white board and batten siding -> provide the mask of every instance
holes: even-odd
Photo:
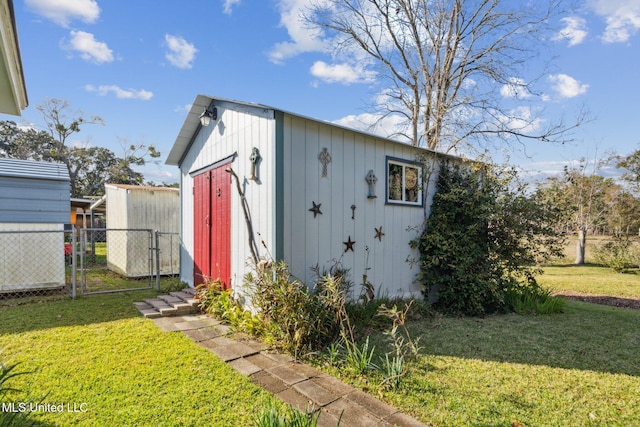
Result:
[[[419,294],[420,288],[415,281],[418,272],[408,261],[419,256],[409,246],[427,216],[433,195],[440,155],[427,150],[265,106],[198,95],[181,129],[167,160],[168,164],[179,165],[181,172],[181,279],[193,285],[194,249],[194,176],[230,160],[230,165],[239,176],[246,199],[260,256],[287,261],[293,275],[311,286],[315,276],[312,267],[327,269],[337,262],[350,271],[350,279],[357,285],[362,283],[364,274],[380,295],[406,296]],[[425,162],[422,172],[432,172],[423,191],[424,203],[411,206],[386,203],[387,160],[398,159],[409,164],[419,159]],[[240,199],[233,184],[231,204],[231,287],[236,290],[242,285],[243,276],[251,270],[248,236]],[[259,150],[262,160],[258,167],[259,181],[249,180],[251,165],[249,158],[253,147]],[[218,118],[207,127],[200,126],[198,118],[204,109],[216,106]],[[371,169],[376,176],[375,198],[368,198],[369,188],[365,178]],[[325,178],[318,156],[326,147],[331,157]],[[309,211],[314,202],[321,205],[321,214],[315,216]],[[355,241],[354,250],[345,252],[344,242]],[[376,239],[376,230],[381,228],[384,234],[380,240]]]
[[[193,286],[194,250],[194,234],[193,223],[194,207],[193,190],[194,186],[193,177],[207,169],[227,162],[238,176],[247,201],[256,241],[263,252],[262,241],[272,250],[274,215],[273,203],[275,182],[275,160],[274,149],[275,127],[274,114],[271,110],[217,101],[218,120],[206,127],[202,127],[194,137],[181,162],[181,208],[183,217],[181,234],[182,246],[180,270],[182,279]],[[248,264],[251,258],[248,242],[248,233],[240,198],[237,192],[236,185],[229,173],[232,194],[231,200],[231,286],[237,291],[242,284],[244,275],[249,269]],[[258,149],[262,160],[258,166],[258,180],[249,180],[251,169],[250,155],[254,147]]]
[[[434,179],[430,180],[424,207],[389,205],[385,203],[386,158],[391,157],[413,162],[420,153],[424,157],[424,151],[410,146],[300,117],[284,115],[284,210],[284,228],[283,239],[284,255],[294,275],[310,284],[317,275],[309,268],[317,265],[326,270],[339,261],[342,267],[349,269],[350,279],[356,284],[354,291],[358,297],[364,273],[379,295],[406,296],[420,293],[420,288],[415,282],[417,268],[412,269],[408,260],[419,255],[409,247],[409,241],[416,237],[418,228],[423,222],[435,190]],[[331,156],[326,178],[322,176],[322,166],[317,156],[326,147]],[[368,198],[369,188],[365,178],[371,169],[376,176],[375,198]],[[320,203],[322,214],[315,217],[309,210],[314,203]],[[354,241],[353,250],[345,252],[345,242],[350,238]],[[380,240],[375,238],[380,226],[384,234]],[[355,212],[350,208],[356,205]]]

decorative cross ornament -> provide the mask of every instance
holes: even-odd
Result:
[[[314,219],[318,214],[322,214],[321,209],[320,211],[321,203],[316,204],[315,201],[312,201],[313,207],[307,210],[312,211],[314,215]]]
[[[328,164],[332,161],[332,158],[326,147],[323,147],[322,151],[318,154],[318,159],[322,165],[322,177],[327,177],[327,168]]]
[[[252,180],[257,181],[258,179],[256,171],[257,170],[257,166],[261,159],[262,159],[260,155],[257,147],[253,147],[252,152],[249,158],[249,159],[251,163],[251,175],[248,180]]]
[[[375,194],[375,185],[378,179],[375,175],[373,170],[370,170],[365,178],[366,181],[368,185],[368,190],[369,194],[368,194],[367,198],[378,198]]]

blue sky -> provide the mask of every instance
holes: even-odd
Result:
[[[371,92],[372,71],[353,61],[344,61],[332,56],[323,40],[314,36],[297,17],[311,0],[183,0],[179,2],[140,0],[131,1],[69,0],[13,0],[29,101],[21,117],[0,115],[0,119],[17,121],[21,125],[45,129],[36,107],[47,97],[67,99],[74,110],[82,110],[87,116],[100,115],[106,125],[86,125],[72,143],[105,146],[122,155],[121,142],[153,144],[164,154],[158,164],[149,164],[142,170],[147,180],[173,182],[178,180],[178,169],[163,164],[196,94],[203,94],[265,104],[319,119],[350,125],[366,120],[367,105],[376,94]],[[601,157],[608,149],[627,155],[640,147],[640,110],[637,106],[640,90],[637,73],[640,68],[640,0],[584,0],[558,23],[559,33],[555,35],[548,54],[555,56],[554,64],[539,81],[540,94],[536,108],[543,108],[547,119],[552,120],[564,115],[570,120],[582,105],[589,110],[594,120],[580,128],[574,135],[575,142],[563,145],[529,144],[525,150],[509,151],[510,160],[531,175],[552,173],[582,157]],[[504,90],[505,101],[517,106],[518,100]]]

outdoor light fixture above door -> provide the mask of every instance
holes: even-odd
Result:
[[[200,122],[203,127],[207,127],[210,123],[211,120],[217,120],[217,110],[216,106],[211,108],[205,109],[201,115],[199,116]]]

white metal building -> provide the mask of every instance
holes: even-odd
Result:
[[[64,164],[0,158],[0,292],[53,288],[65,286],[64,233],[64,224],[70,223],[70,182],[67,168]]]
[[[178,233],[180,213],[179,190],[175,188],[156,187],[116,184],[105,184],[106,220],[108,232],[107,241],[107,262],[110,269],[128,277],[137,277],[149,275],[149,248],[156,243],[148,241],[148,236],[154,238],[153,234],[140,231],[125,231],[129,230],[146,230],[159,231],[164,234],[163,238],[159,239],[160,251],[164,256],[160,257],[160,274],[168,274],[177,273],[179,269],[179,255],[171,256],[172,247],[170,233]]]
[[[181,173],[181,279],[193,286],[208,277],[220,279],[238,291],[252,259],[250,244],[251,230],[255,240],[253,244],[258,256],[287,261],[292,274],[308,283],[315,277],[311,267],[328,268],[338,260],[348,270],[355,285],[361,283],[364,273],[377,291],[389,295],[417,294],[420,290],[415,281],[417,270],[407,261],[418,255],[408,246],[427,216],[435,187],[435,176],[441,155],[431,151],[266,106],[198,95],[178,135],[166,163],[179,166]],[[245,196],[250,229],[245,220],[242,200],[229,170],[236,173]],[[211,123],[206,127],[201,124],[200,117],[206,109]]]

